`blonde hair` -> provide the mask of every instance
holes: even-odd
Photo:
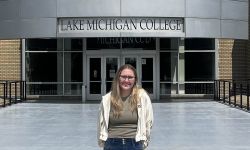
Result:
[[[131,110],[132,112],[136,111],[137,112],[138,94],[138,90],[140,89],[137,85],[138,79],[137,74],[135,69],[132,65],[128,64],[124,64],[126,65],[121,66],[117,72],[113,81],[111,89],[111,105],[114,116],[114,117],[118,117],[122,114],[121,113],[123,106],[122,100],[120,94],[121,94],[120,91],[119,80],[121,72],[125,69],[129,69],[132,70],[135,76],[135,82],[133,87],[132,90],[130,98]]]

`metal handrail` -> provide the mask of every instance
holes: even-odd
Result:
[[[250,109],[249,104],[250,90],[250,80],[234,80],[223,79],[219,80],[214,80],[214,100],[224,102],[222,103],[227,103],[231,106],[238,107],[241,109],[245,109],[249,111]],[[232,96],[234,99],[234,101],[231,100]],[[243,104],[243,100],[245,103],[246,100],[246,104]],[[243,96],[247,98],[245,99],[243,99]]]
[[[10,101],[9,102],[8,105],[11,105],[13,100],[13,103],[16,103],[21,102],[26,100],[26,81],[18,80],[0,80],[0,84],[3,85],[4,89],[3,91],[3,95],[4,103],[3,101],[3,106],[4,108],[7,104],[6,100]],[[21,93],[18,93],[18,89],[19,91]],[[17,98],[20,97],[20,99]],[[13,92],[14,89],[14,94]]]

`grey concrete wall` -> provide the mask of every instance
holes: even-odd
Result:
[[[118,0],[57,0],[57,9],[58,17],[91,17],[110,16],[120,16],[120,1]]]
[[[211,0],[207,1],[201,0],[119,0],[41,0],[0,0],[0,39],[17,38],[29,38],[52,37],[57,37],[57,18],[66,17],[179,17],[184,18],[185,26],[185,32],[184,37],[200,37],[223,38],[248,39],[248,0]],[[157,36],[157,34],[148,35],[146,36]],[[80,34],[79,36],[85,36]]]
[[[221,17],[221,35],[222,37],[240,39],[247,39],[248,37],[248,0],[237,1],[231,0],[222,0]]]
[[[121,3],[121,16],[138,16],[142,17],[146,16],[155,17],[167,17],[165,16],[172,17],[184,17],[185,15],[185,0],[122,0]]]

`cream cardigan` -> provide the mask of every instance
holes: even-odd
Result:
[[[138,143],[138,141],[143,141],[144,149],[147,147],[150,139],[150,131],[152,127],[153,123],[153,111],[151,101],[148,95],[145,90],[141,89],[139,91],[139,96],[140,100],[138,104],[137,103],[138,113],[138,120],[137,131],[135,139]],[[109,121],[110,105],[110,97],[111,93],[110,92],[108,93],[102,97],[102,100],[99,108],[99,112],[97,130],[98,145],[101,147],[105,146],[104,145],[104,141],[106,141],[108,137],[108,125]]]

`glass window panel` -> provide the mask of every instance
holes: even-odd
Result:
[[[62,60],[62,55],[59,53],[26,53],[26,81],[31,82],[55,82],[62,81],[62,68],[62,62],[59,60]]]
[[[170,54],[172,53],[160,53],[160,81],[171,81],[171,56]]]
[[[131,65],[136,69],[137,68],[136,65],[137,61],[136,63],[136,58],[132,57],[128,58],[129,57],[125,58],[125,64],[130,64]]]
[[[175,95],[177,93],[178,85],[173,83],[160,83],[160,94],[162,95],[166,95],[174,93]]]
[[[27,84],[27,91],[28,95],[60,95],[64,94],[62,93],[63,89],[62,91],[63,87],[62,84]]]
[[[179,45],[178,44],[178,38],[161,38],[160,41],[160,50],[170,50],[168,51],[178,50]]]
[[[90,81],[89,83],[91,84],[88,86],[90,86],[89,91],[90,89],[89,93],[92,94],[101,94],[101,77],[102,79],[101,72],[101,58],[90,58],[90,65],[89,63],[90,69],[90,75],[89,73]]]
[[[156,48],[156,39],[154,38],[147,38],[135,37],[137,38],[129,37],[123,37],[122,39],[121,37],[122,47],[124,49],[131,49],[135,50],[133,49],[139,50],[137,49],[142,50],[155,50]]]
[[[117,71],[118,65],[118,58],[108,57],[110,58],[106,58],[106,92],[109,92],[111,89],[111,87],[113,79],[114,78]]]
[[[112,81],[115,76],[116,72],[117,72],[118,64],[118,58],[113,58],[109,57],[111,58],[106,58],[106,81]]]
[[[89,77],[90,75],[90,81],[101,81],[101,59],[99,58],[90,58],[90,65],[89,63],[90,68],[90,72]]]
[[[144,88],[148,93],[152,94],[153,92],[153,82],[142,82],[142,88]]]
[[[213,94],[213,83],[186,83],[185,86],[185,94]]]
[[[142,63],[142,81],[152,81],[153,79],[153,58],[143,58],[141,59]]]
[[[64,39],[64,50],[67,51],[82,51],[83,49],[83,40],[81,39]]]
[[[106,82],[106,93],[110,91],[112,86],[112,82]]]
[[[177,72],[178,62],[178,53],[172,52],[173,53],[167,52],[161,52],[160,55],[160,81],[175,81],[175,77]]]
[[[185,39],[185,50],[215,50],[215,39],[203,38],[192,38],[188,39],[189,38]]]
[[[185,53],[185,80],[188,81],[209,81],[214,80],[215,74],[215,58],[214,53],[208,53],[210,52],[203,53],[193,52],[191,53]]]
[[[93,94],[100,94],[101,92],[101,85],[100,87],[101,83],[102,82],[90,82],[90,92],[88,93]]]
[[[81,95],[82,93],[82,84],[65,84],[64,89],[64,94],[67,95]]]
[[[27,47],[27,51],[57,51],[57,39],[27,39],[26,41]]]
[[[82,55],[82,53],[65,53],[64,56],[64,68],[65,66],[64,73],[64,78],[65,82],[82,82],[83,76]]]
[[[111,37],[107,38],[87,38],[87,50],[94,50],[109,49],[120,49],[120,38],[114,37]]]

